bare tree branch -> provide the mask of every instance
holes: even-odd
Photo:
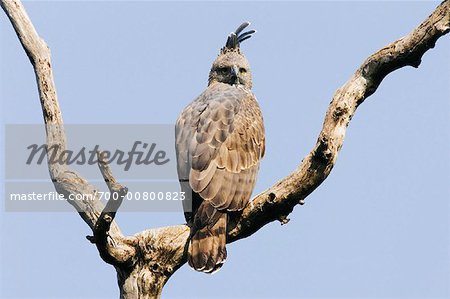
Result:
[[[230,221],[227,242],[232,242],[251,235],[268,223],[277,220],[286,223],[289,215],[298,204],[303,204],[306,197],[314,191],[327,177],[335,164],[339,151],[342,147],[347,127],[357,108],[365,99],[375,92],[382,80],[390,73],[405,66],[418,67],[425,52],[433,47],[438,39],[450,31],[450,0],[446,0],[440,4],[430,16],[408,35],[379,50],[368,58],[345,84],[336,91],[325,116],[322,130],[313,149],[303,160],[296,170],[270,188],[255,197],[242,212],[233,216]],[[94,233],[94,237],[89,239],[95,242],[103,259],[117,268],[121,298],[159,298],[165,283],[176,270],[186,262],[186,249],[190,229],[185,225],[173,226],[146,230],[131,237],[123,237],[113,218],[122,200],[110,203],[104,208],[99,200],[86,202],[82,201],[71,202]],[[8,16],[35,70],[47,134],[47,143],[48,147],[56,145],[61,152],[66,148],[64,129],[53,80],[50,57],[50,51],[44,41],[39,37],[19,0],[0,0],[0,4]],[[69,194],[96,194],[95,188],[83,178],[65,166],[49,163],[50,175],[58,192],[64,194],[67,199]],[[128,190],[116,182],[108,166],[99,162],[100,170],[112,193],[118,194],[121,200]]]
[[[135,247],[135,242],[134,238],[124,239],[122,236],[119,240],[123,241],[120,245],[116,243],[114,238],[110,238],[110,229],[115,217],[116,213],[128,191],[128,189],[117,182],[112,173],[111,169],[106,161],[105,153],[97,152],[98,162],[98,167],[110,191],[110,198],[98,218],[93,230],[95,236],[87,236],[88,240],[96,244],[97,247],[101,256],[105,261],[114,265],[121,264],[129,264],[133,262],[133,258],[136,254]]]
[[[105,160],[106,158],[104,153],[97,153],[98,159],[98,166],[103,177],[109,189],[111,194],[111,198],[107,203],[98,220],[95,227],[95,231],[103,228],[106,232],[108,231],[117,211],[122,203],[124,197],[127,193],[128,189],[117,182],[112,173],[111,169]]]
[[[66,148],[66,141],[62,116],[60,110],[52,71],[50,50],[44,40],[39,37],[21,2],[13,0],[1,0],[0,4],[10,20],[25,51],[30,60],[35,72],[47,135],[47,148],[54,148],[58,157]],[[58,193],[63,194],[67,200],[70,194],[92,195],[93,200],[68,200],[69,203],[73,205],[85,222],[86,222],[94,232],[98,217],[103,210],[103,206],[98,197],[95,187],[89,184],[85,179],[75,172],[69,169],[66,164],[54,163],[48,163],[50,176]],[[115,248],[121,252],[134,252],[134,247],[128,246],[128,239],[125,244],[123,235],[114,221],[110,225],[107,244],[109,249]],[[110,259],[108,262],[123,263],[125,258],[129,258],[129,254],[121,254],[116,256],[117,260]],[[71,198],[78,198],[74,196]]]
[[[363,63],[346,83],[336,91],[326,113],[324,123],[316,144],[312,151],[303,159],[297,170],[254,198],[252,202],[246,207],[241,215],[235,219],[234,226],[229,229],[228,240],[232,241],[249,236],[266,224],[278,219],[284,224],[287,220],[287,216],[297,204],[303,204],[306,197],[310,194],[326,179],[336,162],[339,151],[342,147],[347,127],[357,108],[368,97],[374,93],[385,76],[398,69],[408,65],[418,67],[425,52],[433,47],[438,39],[450,31],[450,2],[446,0],[440,4],[432,14],[408,35],[392,43],[373,54]]]

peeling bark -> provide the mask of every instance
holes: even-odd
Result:
[[[408,35],[388,45],[367,58],[348,81],[336,91],[326,113],[324,123],[316,144],[312,150],[302,161],[296,170],[253,199],[242,212],[233,215],[228,226],[228,243],[250,236],[268,223],[278,220],[283,224],[289,221],[288,216],[297,205],[303,205],[306,197],[314,191],[327,177],[335,164],[344,140],[346,129],[358,106],[368,97],[375,92],[386,75],[405,66],[418,67],[425,52],[435,46],[436,41],[450,31],[450,1],[446,0],[440,4],[430,16]],[[146,230],[132,236],[123,236],[114,218],[122,200],[112,202],[105,207],[97,200],[70,202],[93,231],[93,236],[88,236],[89,240],[96,244],[99,252],[104,261],[114,266],[117,271],[121,298],[159,298],[165,283],[177,269],[186,263],[186,249],[190,229],[185,225],[157,228]],[[1,6],[9,18],[25,51],[33,66],[36,76],[44,120],[46,126],[48,147],[57,146],[59,151],[66,150],[66,144],[62,117],[59,107],[51,66],[50,51],[46,44],[37,34],[20,0],[0,0]],[[77,173],[62,165],[49,163],[50,176],[57,191],[68,198],[69,194],[96,194],[95,188]],[[123,198],[128,191],[115,180],[108,166],[99,159],[99,168],[111,192],[119,194],[119,198]]]

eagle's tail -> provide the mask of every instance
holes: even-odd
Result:
[[[188,252],[188,262],[191,267],[198,271],[209,273],[213,273],[219,270],[225,261],[227,256],[226,247],[226,236],[227,214],[222,212],[217,221],[212,225],[207,225],[202,228],[195,231],[191,239]]]

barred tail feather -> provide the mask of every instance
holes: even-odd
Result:
[[[227,214],[223,213],[219,218],[215,224],[210,227],[208,225],[198,230],[193,234],[188,251],[188,263],[195,270],[207,273],[213,273],[219,270],[224,263],[227,255],[226,248],[226,234]]]

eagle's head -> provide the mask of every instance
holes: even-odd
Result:
[[[228,36],[226,44],[221,50],[219,55],[213,63],[209,76],[209,85],[219,82],[234,85],[239,85],[251,89],[252,85],[252,78],[249,63],[243,54],[240,49],[240,43],[245,40],[251,37],[252,34],[256,32],[254,29],[243,33],[240,33],[251,23],[245,22],[237,28],[235,32],[233,32]]]

